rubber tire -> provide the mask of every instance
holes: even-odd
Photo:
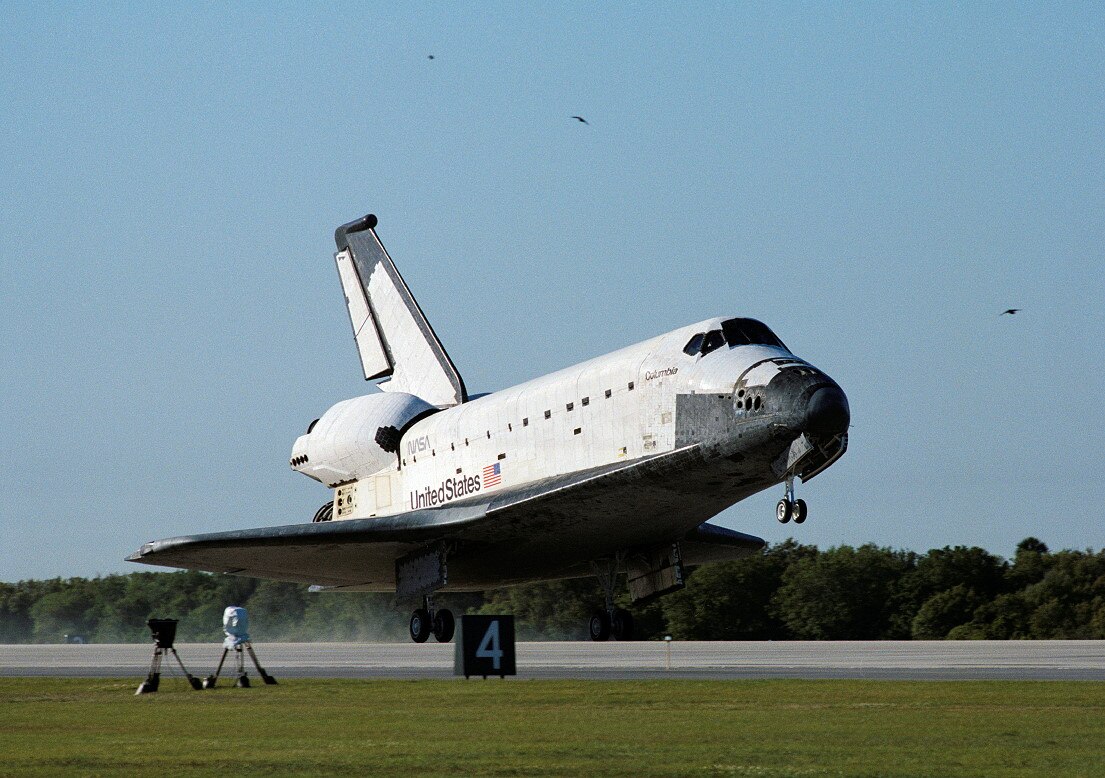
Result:
[[[409,628],[410,635],[412,640],[417,643],[422,643],[426,642],[430,635],[432,630],[431,620],[429,614],[425,609],[419,608],[414,611],[411,617]]]
[[[777,519],[780,523],[785,524],[791,520],[792,514],[792,506],[790,502],[784,498],[777,503],[776,516]]]
[[[633,640],[634,632],[634,620],[632,615],[629,611],[622,609],[618,609],[614,611],[611,626],[611,633],[615,640],[622,641],[628,641]]]
[[[793,511],[793,519],[796,524],[800,524],[804,523],[807,517],[807,506],[804,500],[799,499],[795,501]]]
[[[451,611],[447,609],[441,609],[436,611],[433,620],[433,635],[436,641],[440,643],[447,643],[451,641],[455,632],[455,618]]]
[[[596,611],[591,617],[589,621],[589,633],[591,641],[600,642],[605,641],[609,639],[611,630],[611,622],[609,614],[604,611]]]

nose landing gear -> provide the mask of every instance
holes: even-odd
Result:
[[[807,506],[804,500],[794,498],[794,476],[788,476],[785,481],[786,491],[784,498],[777,502],[776,517],[779,522],[785,524],[792,520],[797,524],[803,524],[807,517]]]

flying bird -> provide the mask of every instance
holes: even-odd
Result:
[[[584,124],[590,124],[581,116],[572,116],[568,118],[570,118],[575,119],[580,122]]]
[[[1010,308],[1012,309],[1007,309],[998,315],[1007,315],[1005,314],[1013,315],[1020,311],[1021,309]]]
[[[435,58],[433,54],[429,54],[427,58],[430,60],[436,59]]]

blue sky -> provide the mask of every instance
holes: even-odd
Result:
[[[368,212],[473,392],[495,390],[711,315],[748,315],[767,321],[793,350],[836,377],[850,397],[854,424],[848,456],[798,492],[810,503],[810,521],[799,529],[774,522],[775,489],[724,512],[720,523],[773,540],[794,536],[824,546],[869,542],[914,549],[973,543],[1007,556],[1027,534],[1058,547],[1102,547],[1105,247],[1105,11],[1093,4],[989,5],[490,4],[93,6],[5,3],[0,8],[0,381],[5,456],[0,478],[0,580],[139,570],[122,558],[150,538],[308,520],[329,494],[286,465],[292,442],[329,404],[365,392],[332,259],[334,226]]]

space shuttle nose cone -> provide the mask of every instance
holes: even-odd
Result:
[[[850,412],[847,399],[842,390],[834,386],[820,388],[809,399],[806,411],[805,429],[811,434],[820,437],[830,437],[845,433],[850,423]]]

